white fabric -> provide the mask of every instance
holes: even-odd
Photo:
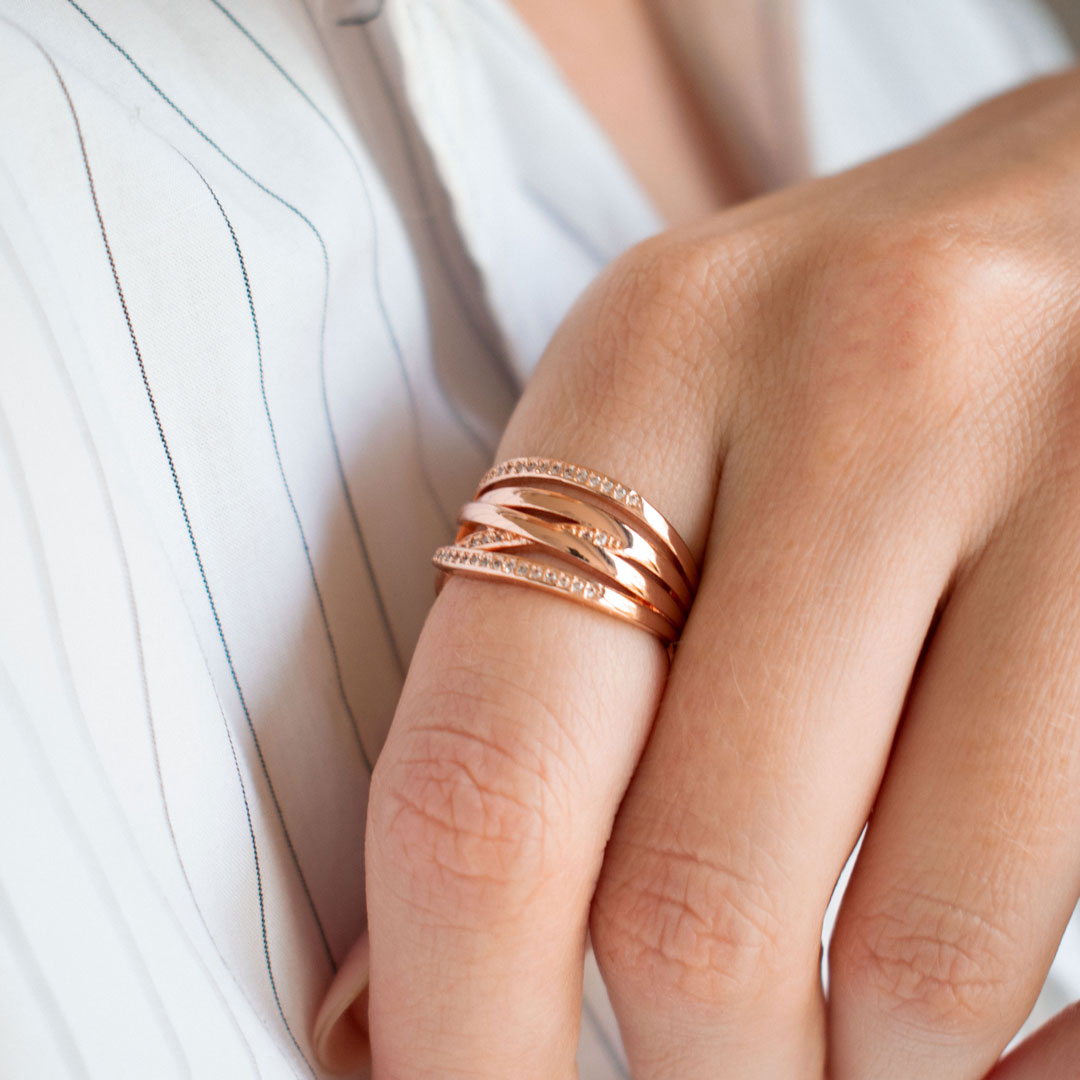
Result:
[[[574,297],[604,263],[662,222],[533,40],[498,0],[393,0],[368,24],[338,23],[370,6],[331,0],[0,0],[0,1073],[9,1078],[318,1076],[308,1039],[313,1012],[334,966],[363,925],[362,837],[369,762],[380,748],[432,591],[431,551],[447,538],[541,349]],[[1064,47],[1049,31],[982,33],[991,18],[980,4],[955,2],[960,87],[920,68],[934,41],[916,33],[896,36],[882,4],[811,0],[803,67],[817,167],[830,168],[916,131],[974,98],[1061,62]],[[625,1076],[610,1011],[592,965],[580,1060],[585,1080]],[[894,81],[917,83],[922,106],[881,133]],[[841,103],[840,84],[862,105],[858,126]],[[865,49],[884,61],[856,64]]]
[[[973,104],[1046,71],[1069,65],[1073,50],[1047,11],[1029,0],[910,0],[900,3],[860,0],[802,0],[802,30],[805,94],[811,163],[815,172],[832,172],[898,147],[946,121]]]

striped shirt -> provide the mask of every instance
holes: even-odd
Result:
[[[368,780],[434,589],[430,553],[447,539],[545,343],[575,297],[603,265],[663,222],[534,40],[499,0],[495,0],[0,0],[0,1073],[5,1077],[319,1077],[309,1038],[312,1017],[332,972],[364,925],[363,836]],[[861,0],[807,0],[800,32],[810,169],[826,172],[910,138],[977,98],[1067,61],[1065,40],[1024,0],[986,7],[975,0],[874,5]],[[585,1080],[626,1076],[616,1029],[595,966],[589,961],[580,1060]],[[1080,988],[1075,940],[1044,995],[1045,1008]]]

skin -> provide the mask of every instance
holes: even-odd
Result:
[[[660,643],[639,629],[534,591],[451,577],[428,615],[371,789],[366,854],[370,930],[336,977],[315,1027],[321,1056],[341,1068],[371,1063],[375,1079],[573,1077],[587,930],[612,997],[635,1080],[758,1078],[1017,1080],[1074,1075],[1080,1019],[1067,1013],[990,1073],[1033,1003],[1080,889],[1080,385],[1080,202],[1080,73],[1071,73],[1006,94],[921,143],[850,172],[739,205],[649,241],[613,264],[584,296],[547,350],[505,432],[496,459],[525,454],[579,461],[633,485],[668,515],[704,568],[696,602],[670,669]],[[866,835],[833,937],[828,1000],[818,978],[821,920],[838,873],[868,820]]]
[[[682,59],[672,49],[648,0],[587,0],[572,4],[554,4],[547,0],[512,0],[512,4],[545,46],[580,99],[609,137],[667,222],[672,225],[693,221],[746,197],[750,192],[728,158],[724,142],[710,124],[704,107],[685,78]]]

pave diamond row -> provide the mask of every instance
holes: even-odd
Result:
[[[528,542],[528,538],[499,529],[482,528],[477,531],[469,534],[457,543],[471,547],[479,547],[496,544],[505,544],[512,543],[523,544]]]
[[[489,469],[480,480],[479,488],[493,481],[507,476],[524,475],[550,476],[573,481],[603,494],[632,509],[638,510],[642,509],[642,499],[638,493],[609,477],[591,470],[562,461],[534,458],[514,458]]]
[[[528,537],[499,529],[481,527],[458,541],[458,546],[483,547],[498,545],[515,544],[519,546],[531,542]],[[554,523],[554,527],[593,544],[597,547],[618,551],[624,549],[626,545],[618,538],[599,529],[587,527],[579,524]]]
[[[599,529],[574,524],[566,527],[565,531],[598,547],[621,551],[626,545],[619,539]]]
[[[436,565],[498,571],[506,575],[540,582],[586,600],[598,600],[603,597],[605,590],[603,586],[566,572],[524,559],[502,554],[470,551],[454,546],[443,546],[436,550],[433,559]]]

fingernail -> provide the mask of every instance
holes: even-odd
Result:
[[[369,1068],[371,1059],[367,1017],[369,974],[369,957],[368,936],[366,930],[353,946],[331,983],[314,1022],[313,1041],[316,1055],[322,1067],[331,1072],[339,1073]]]

